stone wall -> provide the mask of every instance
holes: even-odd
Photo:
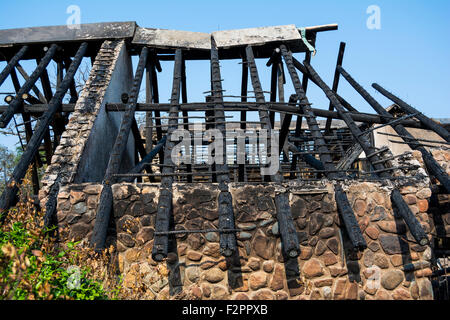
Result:
[[[178,234],[172,239],[168,259],[160,264],[152,260],[151,254],[159,189],[157,185],[145,184],[114,184],[114,218],[110,226],[108,243],[117,249],[119,269],[124,277],[124,287],[133,298],[150,299],[364,299],[431,299],[430,267],[431,247],[417,245],[403,222],[397,219],[390,200],[391,184],[352,182],[344,186],[368,245],[364,253],[353,253],[336,209],[332,182],[323,181],[316,183],[263,184],[259,185],[231,184],[236,225],[242,231],[237,234],[239,252],[235,257],[225,258],[219,254],[219,233]],[[63,186],[58,197],[58,222],[61,237],[84,241],[89,240],[92,229],[101,186],[89,184]],[[174,184],[174,229],[216,229],[218,225],[217,200],[219,190],[216,184]],[[296,259],[285,260],[281,252],[281,242],[275,215],[274,195],[278,192],[289,192],[290,202],[301,248],[301,255]],[[430,228],[427,212],[427,201],[431,194],[428,188],[420,186],[403,186],[401,191],[406,201],[428,233]]]

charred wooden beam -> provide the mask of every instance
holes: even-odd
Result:
[[[321,132],[314,114],[311,109],[309,102],[302,88],[301,83],[295,68],[293,60],[292,53],[288,51],[285,45],[281,45],[280,48],[297,95],[302,103],[303,112],[308,116],[305,117],[312,136],[319,152],[320,158],[324,169],[330,171],[325,174],[330,179],[342,177],[343,175],[337,172],[331,158],[330,153],[325,140]],[[366,242],[359,227],[358,223],[348,200],[347,196],[340,185],[338,183],[335,188],[335,198],[338,205],[339,212],[344,224],[345,228],[355,250],[364,250],[367,246]]]
[[[218,50],[215,42],[213,38],[211,38],[211,72],[212,94],[214,105],[214,114],[217,121],[216,128],[222,133],[223,139],[223,164],[216,164],[216,170],[219,171],[228,172],[226,143],[225,136],[226,138],[225,114],[223,108],[223,99],[219,58]],[[229,190],[228,184],[231,182],[228,174],[220,174],[216,176],[219,184],[220,193],[218,198],[219,214],[219,229],[235,229],[234,218],[234,213],[232,200],[232,196]],[[231,232],[229,233],[220,233],[220,251],[223,256],[230,257],[235,253],[237,248],[236,241],[236,234]]]
[[[48,131],[49,124],[60,107],[65,94],[76,71],[87,49],[87,43],[82,43],[77,52],[73,63],[61,84],[57,89],[55,94],[49,104],[49,108],[37,122],[34,133],[29,142],[26,149],[15,168],[11,178],[7,186],[0,199],[0,212],[6,212],[14,203],[15,197],[18,190],[18,184],[20,184],[29,166],[32,162],[36,155],[41,142]],[[56,46],[52,46],[49,51],[54,47],[56,51]],[[17,98],[13,101],[18,101]]]
[[[70,87],[69,85],[70,95],[71,97],[69,103],[76,103],[76,102],[78,99],[78,93],[76,89],[75,79],[74,78],[71,82]],[[66,70],[67,73],[69,68],[72,62],[72,61],[69,57],[65,57],[64,60],[64,67]]]
[[[271,80],[270,101],[272,102],[276,102],[277,93],[278,71],[278,62],[280,59],[279,49],[277,48],[276,47],[272,56],[266,65],[268,66],[272,66],[271,71]],[[275,113],[274,111],[270,111],[270,120],[272,129],[274,128],[275,122]]]
[[[283,251],[286,257],[295,258],[300,254],[300,249],[296,229],[294,225],[287,193],[277,193],[275,196],[275,203],[281,238]],[[247,46],[246,51],[248,66],[251,80],[257,103],[265,104],[265,99],[261,85],[254,57],[253,51],[251,46]],[[268,132],[267,136],[271,137],[271,125],[268,110],[263,108],[259,110],[259,115],[261,123],[261,127]],[[280,183],[283,178],[279,171],[274,175],[270,176],[271,181]],[[266,147],[268,153],[270,152],[270,137]]]
[[[171,157],[171,153],[175,145],[171,138],[172,133],[177,129],[178,120],[176,119],[179,115],[180,110],[179,106],[182,66],[182,51],[177,48],[175,56],[172,91],[171,98],[171,105],[169,113],[169,125],[167,135],[167,140],[165,145],[164,160],[163,164],[165,165],[162,170],[162,174],[174,174],[174,165]],[[169,231],[172,209],[172,200],[173,196],[172,191],[173,176],[162,176],[161,183],[155,226],[155,231],[160,232],[165,232]],[[168,235],[155,235],[152,252],[152,258],[156,261],[161,261],[167,257],[169,240]]]
[[[91,239],[91,245],[98,251],[102,250],[105,245],[107,234],[107,230],[110,219],[113,203],[112,185],[115,179],[113,175],[119,173],[120,166],[125,152],[129,135],[132,128],[136,106],[148,54],[148,50],[145,46],[141,52],[133,83],[127,104],[128,108],[122,117],[120,128],[113,147],[106,171],[102,184],[103,186],[96,215],[94,227]]]
[[[292,114],[286,114],[283,119],[281,126],[279,140],[279,151],[281,155],[281,153],[285,144],[292,118]],[[289,100],[289,104],[295,104],[298,99],[299,98],[295,95],[291,95],[290,99]]]
[[[183,56],[182,63],[181,84],[181,97],[182,103],[188,103],[187,94],[186,71],[186,65],[184,57]],[[183,121],[185,125],[184,128],[185,130],[189,130],[188,119],[189,119],[187,110],[183,110],[182,112],[183,116]],[[186,166],[186,170],[189,174],[190,173],[192,172],[192,168],[191,164],[187,164]],[[187,183],[192,183],[192,176],[188,174],[187,179]],[[190,150],[186,150],[186,152],[190,152]]]
[[[10,104],[7,111],[2,113],[0,117],[0,128],[5,128],[9,123],[14,114],[22,107],[23,103],[22,94],[29,92],[33,86],[45,69],[56,52],[57,48],[57,44],[53,44],[47,52],[42,60],[34,71],[30,77],[21,88],[18,94],[14,100]]]
[[[318,82],[313,78],[306,67],[301,63],[293,57],[293,62],[295,67],[305,75],[315,84],[319,86]],[[354,112],[358,112],[355,108],[342,97],[339,94],[335,93],[338,100],[347,110]],[[309,62],[305,60],[304,63],[309,63]]]
[[[246,101],[247,103],[248,85],[248,69],[246,60],[245,55],[242,58],[242,68],[241,91],[241,102],[245,103]],[[238,181],[242,182],[245,181],[245,163],[243,164],[239,164],[238,171]],[[245,122],[247,117],[247,111],[243,110],[240,115],[240,119],[242,122],[240,127],[242,130],[246,130],[246,126]],[[246,155],[245,157],[245,162],[246,160]]]
[[[33,85],[31,89],[35,94],[41,102],[39,103],[48,103],[49,99],[48,101],[45,97],[36,86],[37,85]],[[16,68],[24,79],[25,79],[26,82],[29,78],[29,76],[25,70],[21,65],[20,63],[17,63]]]
[[[341,41],[340,45],[338,55],[334,77],[333,81],[332,90],[336,93],[338,88],[339,83],[340,75],[338,71],[338,67],[342,65],[345,48],[345,43]],[[329,116],[326,122],[325,130],[325,134],[329,134],[331,125],[332,120]],[[333,105],[330,101],[329,107],[329,111],[333,111]]]
[[[448,175],[446,172],[426,149],[418,143],[418,141],[408,132],[404,126],[400,124],[397,124],[392,126],[398,135],[402,136],[404,141],[408,144],[411,149],[421,152],[424,162],[427,168],[442,184],[446,189],[449,194],[450,192],[450,180]],[[350,84],[369,104],[377,113],[381,115],[386,116],[391,115],[348,73],[341,67],[339,67],[339,71],[343,76]]]
[[[450,134],[445,128],[423,114],[419,111],[388,91],[379,85],[375,83],[371,85],[374,88],[387,98],[391,100],[395,103],[405,112],[409,114],[417,114],[416,118],[425,126],[436,133],[448,142],[450,142]]]
[[[305,63],[306,68],[330,101],[344,120],[355,139],[361,146],[367,155],[369,161],[375,169],[376,171],[381,170],[378,176],[389,178],[392,176],[386,171],[382,171],[386,169],[385,165],[380,162],[381,159],[374,148],[370,143],[363,133],[353,120],[347,113],[335,94],[324,82],[310,64]],[[426,234],[419,222],[403,199],[398,189],[394,189],[391,194],[391,198],[393,202],[399,210],[399,214],[404,220],[416,241],[421,245],[425,245],[429,242]]]
[[[166,137],[168,136],[164,136],[162,140],[157,143],[153,149],[149,151],[141,161],[132,169],[131,169],[129,173],[132,176],[121,179],[120,178],[120,182],[131,182],[137,177],[132,175],[141,173],[144,169],[145,168],[151,166],[151,164],[154,158],[158,153],[161,148],[163,148],[166,142]],[[151,170],[147,170],[147,172],[151,174]],[[149,176],[150,178],[153,177],[154,179],[154,176]]]
[[[26,45],[21,47],[21,48],[8,63],[5,68],[4,68],[0,74],[0,86],[1,86],[11,72],[17,64],[23,57],[29,49],[30,48]]]
[[[135,117],[133,115],[132,126],[131,124],[131,129],[135,142],[137,150],[142,160],[146,155],[147,153],[145,149],[144,143],[137,124]]]
[[[146,69],[149,75],[149,78],[152,95],[152,100],[154,104],[159,104],[159,95],[157,71],[160,72],[162,71],[159,61],[154,51],[152,51],[148,60]],[[154,110],[155,114],[155,120],[157,137],[158,141],[162,139],[162,135],[161,122],[160,118],[161,116],[159,107]],[[161,148],[159,155],[159,160],[162,164],[164,157],[164,148]],[[158,68],[159,65],[159,70]]]

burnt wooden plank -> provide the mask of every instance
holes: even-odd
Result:
[[[162,140],[157,143],[154,148],[150,150],[134,168],[130,170],[129,174],[131,174],[131,176],[124,178],[118,180],[121,182],[132,182],[136,177],[137,176],[132,176],[134,174],[138,174],[142,172],[144,168],[149,167],[152,162],[154,158],[158,153],[160,149],[164,147],[166,140],[166,136],[164,136]],[[154,178],[155,177],[151,176],[149,178],[153,177]],[[149,171],[148,169],[147,172]]]

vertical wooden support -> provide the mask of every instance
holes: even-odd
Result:
[[[337,92],[339,83],[339,76],[338,67],[342,65],[344,55],[345,47],[345,43],[341,41],[340,45],[338,55],[334,77],[332,88],[333,92]],[[332,119],[331,117],[328,117],[326,121],[325,131],[325,135],[327,135],[330,131],[330,130]],[[329,111],[333,111],[333,106],[331,102],[330,101],[329,107]]]
[[[326,176],[331,180],[341,176],[337,172],[330,155],[329,150],[318,125],[316,118],[311,108],[308,100],[304,92],[293,62],[292,52],[288,51],[285,45],[280,45],[281,52],[284,59],[297,95],[302,105],[302,109],[315,144],[320,154],[320,159],[323,165],[324,170],[328,171]],[[366,242],[363,236],[347,197],[340,184],[335,185],[335,197],[338,207],[339,213],[344,223],[345,228],[354,248],[357,250],[364,250],[367,246]]]
[[[171,158],[171,153],[175,145],[171,138],[172,133],[178,128],[178,120],[180,109],[179,105],[182,67],[182,51],[177,48],[175,56],[172,91],[171,98],[171,104],[169,114],[169,123],[167,135],[167,140],[165,145],[164,160],[164,166],[162,170],[162,174],[171,174],[175,172],[174,164]],[[167,176],[163,176],[161,180],[160,193],[158,203],[158,208],[156,216],[155,229],[156,232],[165,232],[169,231],[172,209],[172,200],[173,196],[172,191],[173,176],[169,175]],[[160,235],[155,235],[152,252],[152,258],[156,261],[161,261],[168,255],[169,235]]]
[[[181,84],[181,97],[182,103],[188,103],[187,94],[186,71],[186,69],[185,59],[183,56],[182,63]],[[184,110],[182,112],[184,125],[184,129],[189,131],[189,125],[188,112]],[[186,169],[187,173],[191,173],[192,171],[192,166],[189,162],[187,165],[186,163]],[[188,175],[187,177],[187,181],[188,183],[192,183],[192,179],[193,179],[192,175]],[[191,150],[186,150],[186,152],[190,154]]]
[[[277,193],[275,196],[275,203],[280,232],[282,243],[282,248],[283,252],[286,257],[295,258],[300,254],[300,249],[297,235],[292,216],[287,193]],[[268,130],[268,137],[271,137],[271,125],[263,92],[259,78],[254,58],[252,47],[248,46],[246,49],[247,59],[250,76],[257,102],[261,104],[259,115],[262,129]],[[283,178],[281,174],[278,171],[277,174],[269,177],[271,181],[281,183]],[[267,152],[270,152],[270,143],[267,143]]]
[[[241,92],[241,102],[247,102],[248,86],[248,69],[247,62],[245,57],[246,56],[242,57],[242,69]],[[238,169],[238,181],[240,182],[244,182],[245,180],[246,174],[245,163],[244,164],[239,164]],[[246,129],[246,123],[245,123],[247,116],[247,112],[244,110],[245,111],[241,111],[240,122],[241,120],[240,128],[245,131]],[[247,162],[247,155],[246,154],[244,158]]]
[[[219,56],[215,41],[211,37],[211,77],[214,106],[215,122],[218,122],[215,126],[221,133],[223,137],[223,164],[217,164],[215,169],[221,172],[228,172],[226,143],[226,133],[225,116],[223,104],[223,98],[219,60]],[[232,197],[228,185],[230,182],[229,173],[217,174],[217,179],[219,183],[220,194],[218,199],[219,211],[219,229],[235,229]],[[222,255],[229,257],[233,255],[237,248],[236,241],[236,235],[233,233],[222,233],[220,235],[220,250]]]

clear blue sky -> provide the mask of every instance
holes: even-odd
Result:
[[[65,9],[70,5],[78,5],[81,10],[81,23],[121,21],[136,21],[140,26],[206,32],[230,29],[276,25],[294,24],[299,27],[333,23],[339,23],[339,30],[318,34],[317,53],[311,63],[331,87],[339,42],[343,41],[347,43],[343,66],[386,107],[391,103],[372,89],[371,84],[375,81],[393,92],[429,116],[439,118],[450,118],[450,109],[448,105],[450,98],[450,18],[450,1],[443,0],[419,1],[415,0],[327,1],[264,1],[225,0],[219,1],[178,1],[135,1],[91,0],[51,1],[47,0],[33,1],[14,0],[2,3],[0,14],[0,29],[65,24],[68,16]],[[194,101],[204,101],[202,91],[208,91],[209,65],[194,62],[187,65],[189,100]],[[226,79],[224,86],[229,94],[239,94],[240,65],[235,61],[222,62],[222,77]],[[346,98],[361,112],[374,112],[341,77],[339,93]],[[378,5],[381,10],[381,30],[369,30],[366,26],[367,15],[366,10],[369,5]],[[320,90],[311,84],[308,95],[310,100],[317,108],[328,108],[328,102]],[[170,77],[173,67],[163,65],[161,102],[167,101],[170,91]],[[264,90],[269,90],[269,71],[261,60],[260,71]],[[0,136],[0,143],[12,147],[13,141]],[[291,86],[286,87],[286,96],[292,93]],[[303,55],[298,55],[299,60],[303,60]]]

